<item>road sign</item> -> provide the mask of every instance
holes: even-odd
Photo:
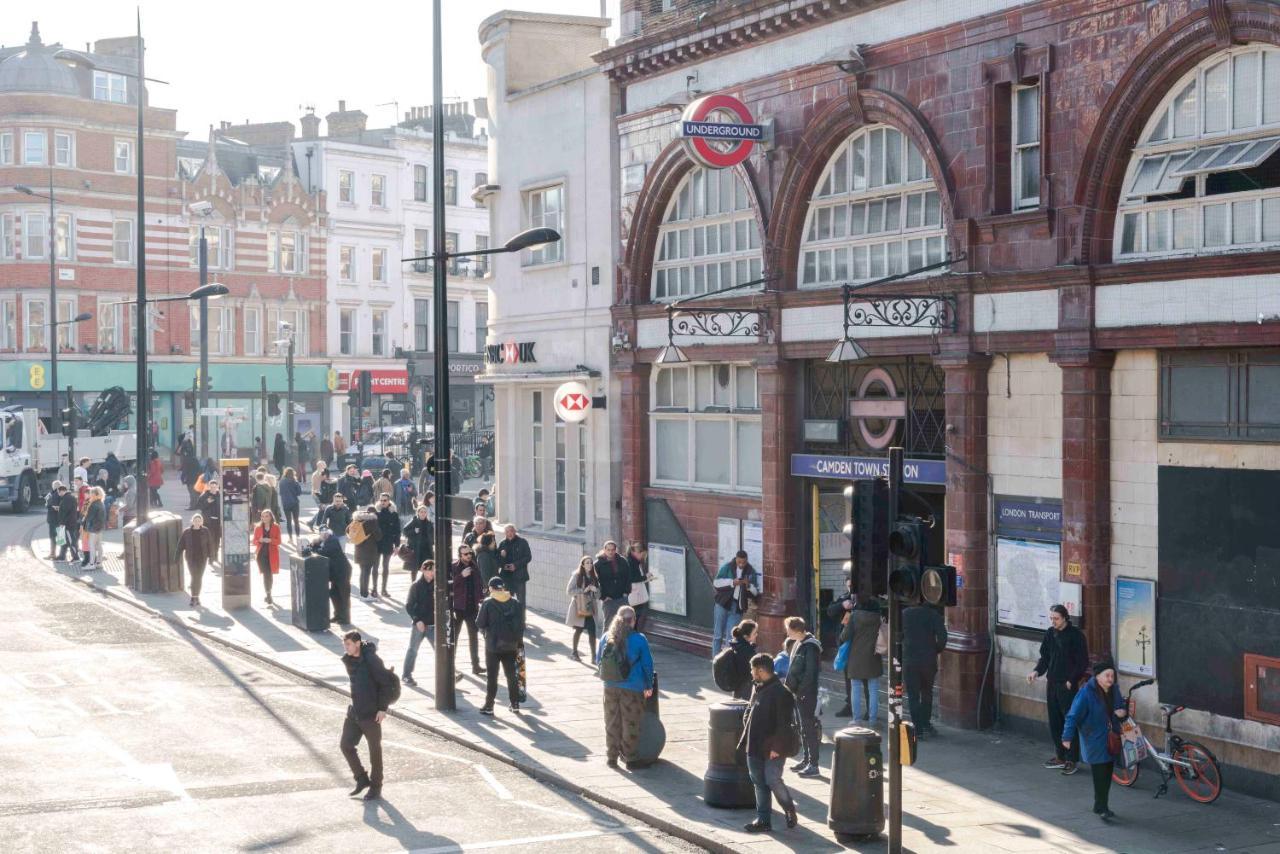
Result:
[[[590,391],[582,382],[570,381],[561,385],[554,394],[553,401],[556,413],[562,420],[568,423],[577,423],[585,420],[591,408],[591,396]]]
[[[755,124],[749,108],[737,98],[725,93],[698,98],[688,105],[682,114],[681,133],[687,153],[697,162],[710,168],[719,169],[729,168],[745,161],[750,155],[756,142],[763,142],[765,138],[764,125]],[[726,121],[716,117],[724,117],[730,120]]]

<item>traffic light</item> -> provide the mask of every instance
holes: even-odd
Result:
[[[369,408],[372,404],[372,375],[368,370],[360,372],[359,378],[359,391],[361,406]]]
[[[64,436],[70,437],[75,435],[76,429],[76,410],[73,406],[60,409],[60,419],[61,431]]]
[[[957,605],[958,579],[957,567],[945,565],[924,567],[921,579],[921,597],[926,604],[950,607]]]
[[[195,407],[195,393],[189,390],[183,392],[184,409],[189,410],[193,410]]]
[[[433,383],[428,382],[423,385],[424,403],[424,408],[427,416],[433,416],[435,409],[435,392]]]
[[[268,395],[268,414],[272,417],[278,417],[281,413],[280,403],[281,399],[279,393],[272,393]]]
[[[360,407],[360,396],[358,386],[353,384],[349,389],[348,394],[348,404],[350,409],[356,409]]]
[[[886,543],[888,492],[887,482],[883,477],[870,480],[860,480],[845,489],[845,495],[850,501],[850,517],[852,521],[844,530],[850,538],[850,559],[845,568],[853,577],[854,585],[853,589],[861,601],[884,595],[887,590],[886,566],[888,551]]]
[[[906,604],[918,604],[921,600],[922,582],[925,565],[926,535],[924,522],[917,518],[898,519],[889,534],[888,549],[893,558],[888,581],[889,589]]]

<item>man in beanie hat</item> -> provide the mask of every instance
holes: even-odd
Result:
[[[500,663],[506,676],[511,711],[518,713],[520,695],[516,668],[517,654],[522,642],[525,623],[525,611],[523,603],[513,597],[499,575],[489,581],[489,595],[480,606],[476,624],[485,636],[487,683],[485,703],[480,710],[481,714],[492,715],[497,689],[497,668]]]

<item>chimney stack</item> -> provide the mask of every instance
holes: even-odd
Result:
[[[367,117],[361,110],[347,110],[345,100],[338,100],[338,111],[329,113],[326,117],[328,135],[333,138],[352,137],[358,136],[366,129]]]
[[[302,139],[313,140],[319,137],[320,118],[315,115],[314,108],[308,108],[306,113],[300,120]]]

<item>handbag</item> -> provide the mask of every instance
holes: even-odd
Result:
[[[1112,727],[1108,726],[1107,737],[1107,751],[1110,756],[1115,757],[1119,757],[1122,753],[1122,739],[1119,733]]]
[[[875,647],[875,654],[880,655],[886,655],[889,651],[889,635],[887,623],[882,622],[879,627]]]
[[[839,648],[834,661],[834,669],[838,672],[843,672],[846,668],[851,650],[852,642],[852,638],[842,644]]]
[[[414,561],[415,557],[414,550],[407,544],[402,543],[397,549],[396,553],[397,557],[401,560],[408,566]],[[417,567],[413,567],[415,570]]]
[[[590,597],[584,593],[579,593],[575,595],[575,605],[577,617],[583,619],[594,616]]]

